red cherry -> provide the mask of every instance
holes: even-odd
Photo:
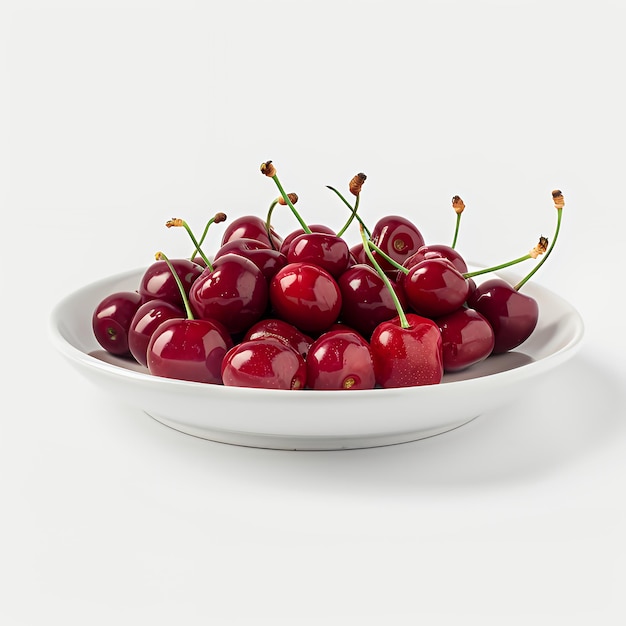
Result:
[[[235,239],[242,238],[252,239],[266,243],[269,246],[279,250],[283,239],[270,227],[270,231],[272,239],[270,240],[267,230],[266,222],[258,216],[252,215],[246,215],[235,219],[228,224],[224,230],[221,243],[223,245],[228,242]]]
[[[368,344],[357,332],[348,330],[333,330],[324,333],[311,345],[306,362],[307,366],[307,385],[313,389],[331,389],[335,390],[352,389],[374,389],[376,382],[372,353]]]
[[[420,262],[412,267],[401,282],[410,306],[417,314],[429,317],[435,317],[451,313],[463,305],[468,295],[469,285],[466,279],[448,260],[440,258],[432,258]]]
[[[476,310],[463,307],[447,315],[440,317],[435,320],[441,330],[442,336],[443,362],[445,371],[450,372],[462,370],[483,360],[491,354],[495,344],[495,338],[493,330],[487,319]]]
[[[391,295],[383,280],[372,266],[364,264],[356,264],[344,272],[338,279],[338,283],[342,296],[342,307],[340,317],[342,321],[355,329],[365,337],[369,338],[375,327],[383,321],[394,318],[398,313]],[[392,287],[398,296],[403,307],[406,307],[406,300],[403,291],[391,280]]]
[[[280,319],[272,318],[267,318],[259,321],[252,326],[244,335],[243,340],[248,340],[266,338],[273,338],[286,343],[306,360],[313,339],[293,325]]]
[[[152,375],[197,382],[220,384],[222,362],[227,352],[233,345],[232,340],[226,329],[218,322],[214,320],[182,319],[170,319],[163,322],[152,335],[147,350],[147,366]]]
[[[478,285],[468,298],[467,305],[481,313],[488,320],[494,331],[495,337],[494,354],[504,353],[521,345],[532,333],[537,325],[539,312],[537,301],[531,297],[521,293],[504,280],[499,278],[492,278]]]
[[[122,291],[111,294],[103,299],[95,308],[92,317],[92,327],[94,335],[99,344],[109,353],[120,356],[130,356],[128,340],[128,333],[133,317],[142,302],[142,296],[136,292]]]
[[[462,256],[453,247],[443,244],[428,244],[420,247],[417,251],[404,261],[403,265],[406,269],[410,269],[415,265],[423,260],[435,258],[442,258],[450,260],[458,271],[463,274],[469,271],[466,263]]]
[[[350,262],[350,253],[347,243],[340,237],[334,234],[315,232],[302,234],[294,238],[289,247],[287,258],[288,262],[311,262],[323,268],[336,278],[347,269]]]
[[[443,375],[442,339],[440,330],[435,322],[427,318],[410,313],[405,315],[409,324],[406,328],[402,326],[398,317],[377,326],[372,335],[370,342],[378,384],[385,388],[405,387],[437,384],[441,382]]]
[[[207,268],[191,287],[189,294],[190,304],[195,316],[204,319],[214,319],[222,323],[231,334],[243,332],[262,317],[266,311],[268,303],[268,285],[263,273],[251,260],[239,255],[230,253],[215,259],[212,269]]]
[[[372,229],[370,240],[379,248],[400,265],[410,256],[416,252],[425,242],[421,233],[411,221],[401,216],[391,215],[381,218]],[[374,251],[374,257],[384,271],[394,272],[396,268]]]
[[[271,304],[278,316],[306,333],[318,333],[325,330],[336,321],[341,310],[342,299],[340,290],[334,278],[325,269],[310,263],[289,263],[276,274],[270,283],[269,294]]]
[[[306,367],[304,359],[293,349],[277,339],[267,337],[260,339],[248,340],[235,345],[225,356],[222,366],[222,378],[225,386],[279,389],[303,389],[306,384]]]
[[[128,341],[129,349],[136,361],[142,365],[147,366],[147,349],[151,336],[161,323],[168,319],[185,317],[185,313],[184,309],[167,301],[155,299],[144,303],[137,310],[131,322],[128,333]]]
[[[185,306],[178,286],[170,268],[164,260],[157,260],[149,266],[141,278],[138,291],[143,297],[145,301],[152,299],[165,300],[181,307]],[[191,286],[205,268],[187,259],[170,259],[171,264],[182,283],[185,291],[188,295]]]
[[[297,237],[306,233],[302,228],[299,228],[286,235],[281,244],[280,251],[287,256],[292,242]],[[324,233],[332,235],[336,233],[329,227],[323,224],[312,224],[307,226],[312,233]]]
[[[287,259],[284,254],[270,247],[268,243],[247,238],[238,238],[225,243],[219,248],[214,257],[214,261],[228,253],[238,254],[252,261],[262,272],[268,281],[272,278],[279,269],[287,264]]]

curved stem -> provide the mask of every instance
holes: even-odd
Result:
[[[327,188],[336,193],[337,195],[351,211],[351,215],[347,222],[340,230],[337,234],[341,236],[355,218],[360,224],[366,231],[368,237],[371,237],[371,233],[360,217],[357,213],[359,203],[360,195],[356,197],[355,207],[353,207],[337,189],[327,184]]]
[[[267,232],[270,243],[273,249],[277,249],[274,242],[274,239],[271,234],[271,219],[274,209],[279,202],[277,197],[270,205],[268,211],[265,223],[265,227]]]
[[[277,186],[280,192],[282,197],[286,203],[290,208],[292,212],[299,222],[304,232],[311,235],[311,230],[301,217],[285,191],[282,186],[276,174],[272,178]]]
[[[370,240],[368,240],[367,245],[381,256],[398,270],[404,272],[402,273],[408,274],[409,270],[405,267],[396,261],[387,254],[380,248]]]
[[[212,269],[212,266],[208,259],[202,251],[201,247],[207,235],[209,227],[215,221],[215,217],[212,217],[207,223],[200,239],[196,240],[187,223],[183,219],[183,226],[187,231],[195,246],[195,248],[190,258],[192,262],[198,253],[210,269]]]
[[[552,241],[552,243],[547,251],[541,260],[526,277],[525,277],[513,288],[517,291],[538,271],[541,266],[547,259],[551,253],[556,243],[560,229],[562,216],[562,209],[558,209],[557,223],[554,235]]]
[[[462,275],[466,278],[472,278],[472,277],[491,272],[506,268],[513,265],[524,261],[532,258],[531,254],[527,254],[523,256],[509,262],[483,269],[465,273]]]
[[[374,268],[380,276],[389,291],[399,316],[400,322],[402,328],[410,328],[410,325],[397,295],[389,279],[378,263],[375,259],[371,251],[364,229],[363,225],[360,225],[360,231],[363,244],[364,250],[368,257]]]
[[[195,319],[190,305],[188,297],[185,291],[184,287],[180,278],[174,269],[170,261],[166,255],[162,252],[158,252],[154,257],[158,260],[164,260],[170,270],[177,285],[180,291],[186,313],[188,319],[191,320]]]

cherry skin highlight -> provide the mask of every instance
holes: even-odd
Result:
[[[400,265],[426,243],[419,229],[410,220],[398,215],[389,215],[380,219],[372,230],[370,240],[379,248]],[[374,252],[374,257],[382,269],[387,272],[393,272],[397,269],[378,253]]]
[[[485,359],[492,353],[495,343],[495,337],[492,327],[484,316],[474,309],[463,307],[450,314],[440,317],[435,320],[440,329],[442,336],[442,344],[444,371],[449,372],[460,371]]]
[[[169,267],[165,261],[159,259],[149,266],[141,278],[138,291],[143,297],[145,301],[152,299],[166,300],[180,307],[184,306],[182,295],[174,277]],[[187,259],[171,259],[170,262],[183,285],[185,293],[189,294],[192,285],[205,269],[200,265]]]
[[[222,366],[222,377],[224,385],[229,386],[291,390],[303,389],[306,384],[306,367],[304,359],[293,349],[278,339],[267,337],[260,339],[246,340],[236,345],[226,354]]]
[[[406,317],[409,324],[408,328],[402,327],[398,317],[380,324],[375,329],[370,340],[376,375],[377,383],[384,388],[394,388],[437,384],[441,382],[443,375],[442,337],[439,328],[435,322],[427,318],[407,312]]]
[[[374,389],[376,381],[373,358],[369,345],[361,335],[354,331],[337,329],[326,332],[313,342],[310,349],[306,360],[307,370],[307,385],[313,389],[339,390],[362,389]]]
[[[142,302],[142,297],[138,292],[122,291],[111,294],[103,299],[96,307],[92,316],[92,329],[96,339],[102,348],[111,354],[122,356],[131,356],[129,349],[128,334],[133,317]]]
[[[314,342],[312,338],[293,325],[280,319],[272,318],[265,318],[254,324],[244,335],[243,340],[259,339],[266,338],[274,338],[284,343],[293,349],[306,360],[311,344]]]
[[[278,317],[292,324],[305,333],[315,334],[325,330],[338,319],[342,303],[341,293],[336,281],[327,271],[320,267],[310,263],[289,263],[276,274],[270,283],[269,294],[271,304]]]
[[[493,328],[495,337],[494,354],[504,353],[521,345],[533,333],[538,321],[539,310],[536,300],[516,290],[504,280],[499,278],[491,278],[476,286],[468,298],[467,304],[485,317]]]
[[[232,339],[223,325],[213,320],[182,319],[170,319],[163,322],[152,335],[147,350],[147,365],[151,374],[168,378],[205,383],[222,384],[221,369],[224,357],[233,345]]]

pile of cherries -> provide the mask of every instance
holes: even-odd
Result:
[[[558,233],[564,200],[560,190],[551,192],[559,216],[551,248],[544,236],[528,254],[501,265],[472,272],[455,248],[460,218],[465,206],[458,195],[451,200],[458,219],[453,245],[427,244],[415,223],[400,215],[384,215],[370,231],[357,214],[365,174],[358,174],[350,181],[349,190],[355,200],[352,205],[339,191],[329,186],[350,210],[348,221],[338,233],[323,224],[306,224],[296,209],[297,195],[285,193],[271,161],[261,164],[261,172],[274,180],[281,194],[273,201],[265,218],[248,214],[226,224],[220,245],[210,261],[201,248],[210,225],[227,220],[221,212],[209,221],[199,241],[183,219],[172,219],[165,225],[186,228],[194,247],[190,256],[170,259],[161,252],[143,274],[136,291],[118,291],[104,298],[93,311],[92,326],[97,342],[109,353],[136,361],[157,376],[212,384],[275,389],[370,389],[440,384],[444,373],[463,370],[491,356],[518,348],[532,333],[538,321],[538,302],[519,290],[551,253]],[[476,282],[475,277],[543,254],[543,258],[521,282],[514,286],[498,277]],[[277,205],[288,206],[301,225],[282,238],[271,224],[271,213]],[[351,223],[359,226],[360,242],[350,247],[342,235]]]

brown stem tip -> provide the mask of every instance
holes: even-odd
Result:
[[[184,221],[182,219],[178,218],[173,218],[169,220],[165,224],[167,228],[176,227],[181,227],[184,225]]]
[[[530,257],[534,259],[546,252],[549,244],[548,239],[545,237],[541,236],[538,243],[529,253]]]
[[[295,193],[289,193],[287,195],[291,203],[293,204],[297,203],[298,199],[298,195]],[[287,205],[287,203],[284,198],[281,196],[277,198],[280,205]]]
[[[561,191],[557,189],[552,191],[552,195],[554,202],[555,208],[559,210],[563,209],[563,208],[565,204],[564,198]]]
[[[461,214],[464,210],[465,209],[465,205],[463,201],[460,196],[456,195],[452,197],[452,206],[454,210],[457,214]]]
[[[261,172],[265,175],[271,178],[275,176],[276,174],[276,170],[271,160],[265,162],[261,164],[260,169]]]
[[[354,176],[351,180],[349,184],[349,189],[352,194],[356,196],[360,194],[362,187],[367,177],[364,173],[359,173]]]
[[[220,223],[226,221],[227,217],[226,213],[221,212],[217,212],[219,213],[216,213],[213,219],[214,223]]]

